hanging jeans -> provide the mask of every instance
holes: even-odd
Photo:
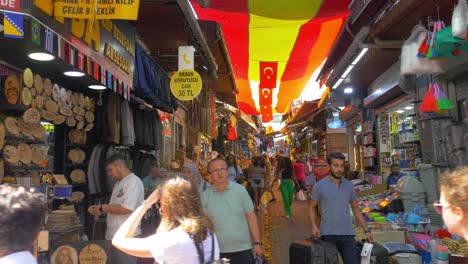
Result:
[[[286,215],[287,216],[291,216],[291,207],[294,191],[294,185],[293,180],[289,179],[283,179],[285,180],[281,180],[280,189],[282,195],[284,208]]]

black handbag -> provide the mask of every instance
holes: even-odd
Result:
[[[215,253],[214,240],[214,234],[211,234],[212,238],[211,237],[212,253],[210,260],[207,262],[204,261],[205,258],[202,243],[196,241],[196,240],[193,236],[191,237],[193,242],[194,242],[197,252],[199,256],[200,264],[229,264],[229,260],[224,258],[222,259],[214,260]]]

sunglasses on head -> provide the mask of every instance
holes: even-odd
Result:
[[[435,201],[433,204],[434,208],[437,213],[437,214],[441,215],[443,212],[443,205],[439,202],[441,201]]]

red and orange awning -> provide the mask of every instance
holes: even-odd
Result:
[[[335,41],[349,13],[348,8],[350,0],[307,0],[285,1],[257,0],[212,0],[208,8],[201,8],[196,1],[191,1],[200,20],[211,20],[221,24],[226,44],[232,63],[239,93],[237,97],[239,108],[246,113],[256,115],[260,113],[265,115],[260,104],[259,95],[273,95],[270,108],[279,113],[285,112],[290,102],[300,96],[313,73],[321,64],[327,56]],[[259,90],[260,75],[264,72],[260,70],[260,62],[277,62],[277,86],[270,91],[265,93]]]

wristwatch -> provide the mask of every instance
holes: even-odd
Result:
[[[261,246],[264,244],[261,242],[254,242],[253,245],[257,245]]]

